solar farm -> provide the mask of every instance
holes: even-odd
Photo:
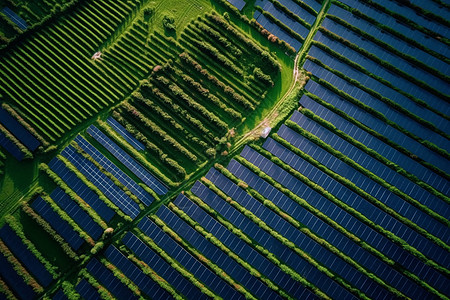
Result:
[[[0,299],[383,299],[450,299],[450,3],[446,0],[153,0],[16,0],[0,0]]]

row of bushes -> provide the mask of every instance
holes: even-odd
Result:
[[[125,109],[127,113],[135,119],[139,121],[142,125],[152,133],[156,135],[155,138],[160,139],[165,142],[172,146],[175,150],[194,163],[198,160],[196,156],[182,145],[176,140],[162,129],[156,124],[145,116],[140,111],[130,104],[125,101],[121,106],[121,108]]]
[[[338,89],[333,85],[326,81],[321,78],[318,78],[317,82],[336,94],[368,112],[372,115],[381,120],[390,126],[396,129],[406,135],[419,142],[428,148],[441,155],[445,157],[450,157],[447,151],[426,140],[424,140],[407,130],[400,126],[396,123],[388,119],[381,113],[369,106],[354,98],[348,94],[343,91]]]
[[[47,174],[47,176],[71,198],[75,202],[103,229],[105,229],[108,227],[107,225],[96,212],[92,209],[90,205],[88,204],[69,187],[58,175],[49,168],[46,164],[43,163],[39,165],[39,169]]]
[[[212,93],[200,83],[198,82],[190,76],[186,74],[176,67],[174,70],[178,76],[180,76],[183,80],[185,82],[191,87],[192,87],[205,98],[219,108],[229,115],[233,120],[242,120],[242,114],[234,109],[229,107],[224,103],[216,96]]]
[[[89,180],[67,159],[61,155],[59,153],[56,157],[63,162],[68,169],[72,172],[90,189],[96,194],[98,195],[100,201],[101,200],[102,201],[119,216],[129,223],[133,220],[129,216],[124,214],[118,207],[118,206],[113,203],[102,193],[98,187]]]
[[[383,102],[387,104],[396,110],[425,127],[447,138],[450,138],[450,135],[436,127],[434,124],[424,119],[408,110],[398,103],[389,98],[385,97],[378,92],[369,88],[361,83],[357,80],[348,76],[341,72],[337,70],[333,69],[314,57],[308,56],[308,59],[331,72],[342,78],[356,87]]]
[[[183,240],[177,233],[170,228],[160,219],[157,216],[153,215],[150,218],[166,233],[174,240],[195,257],[199,261],[210,269],[218,276],[221,278],[236,290],[243,294],[246,299],[250,299],[257,300],[254,296],[241,285],[237,282],[209,259],[202,255],[197,249],[193,247],[188,243]]]
[[[232,34],[233,37],[235,37],[245,45],[245,48],[247,48],[254,52],[261,57],[262,62],[269,65],[273,71],[277,72],[281,71],[281,65],[269,52],[265,50],[254,41],[250,38],[246,36],[214,11],[210,14],[206,14],[206,18],[213,22]],[[250,25],[252,25],[250,21],[246,22]]]
[[[37,249],[33,243],[25,236],[22,225],[17,220],[14,216],[10,215],[6,215],[4,219],[9,226],[21,240],[22,242],[33,255],[43,264],[47,271],[51,274],[53,279],[58,278],[60,274],[57,273],[57,268],[50,262],[44,257],[42,255]]]
[[[145,83],[143,92],[148,89],[150,91],[151,95],[155,96],[156,100],[163,103],[162,104],[176,114],[181,116],[186,119],[188,123],[197,129],[201,132],[203,138],[207,138],[210,140],[214,140],[215,136],[200,120],[192,116],[189,111],[183,108],[169,97],[168,97],[162,92],[158,88],[154,87],[149,83]],[[146,105],[149,109],[157,110],[158,105],[157,105],[152,102],[150,103],[148,98],[145,98],[143,94],[141,99],[141,97],[136,98],[143,104]],[[200,140],[200,138],[196,137],[192,137],[193,141],[199,143],[202,147],[207,148],[209,145],[205,142]],[[184,128],[181,132],[185,132],[186,136],[188,136],[189,132],[183,125],[178,124],[173,124],[176,129],[181,130],[180,127]],[[137,94],[133,94],[133,95],[140,96]],[[196,138],[198,139],[198,141],[194,140]]]
[[[182,100],[190,107],[194,109],[203,116],[215,126],[219,129],[223,131],[227,131],[228,127],[226,123],[219,118],[213,113],[208,110],[203,106],[198,103],[184,92],[178,85],[172,82],[173,83],[167,83],[167,87],[175,97]],[[156,79],[160,82],[166,85],[166,81],[164,79],[168,80],[160,76],[159,75]]]
[[[286,25],[278,19],[268,12],[263,10],[260,6],[257,6],[256,9],[257,9],[268,19],[279,27],[284,31],[286,32],[291,36],[302,43],[304,42],[304,37],[303,37],[292,29]]]
[[[270,0],[274,5],[277,8],[281,11],[286,15],[300,24],[304,27],[308,29],[312,28],[311,27],[311,24],[310,24],[304,20],[296,14],[279,2],[280,1],[274,0]],[[299,1],[299,3],[304,3],[300,1]],[[306,5],[305,5],[305,7],[310,7]]]
[[[75,261],[80,260],[76,253],[72,250],[70,246],[50,225],[47,221],[46,221],[39,215],[26,203],[22,203],[22,210],[40,226],[48,235],[60,245],[64,253],[70,258]]]
[[[278,293],[285,298],[291,298],[285,291],[281,289],[265,276],[263,275],[246,261],[245,261],[240,257],[233,252],[227,247],[216,237],[207,231],[194,220],[183,211],[177,207],[173,203],[169,203],[169,208],[173,211],[182,219],[192,227],[203,236],[210,242],[215,246],[225,253],[239,264],[244,268],[252,275],[263,282],[265,284],[271,289]]]
[[[319,117],[307,109],[302,109],[302,112],[311,119],[333,132],[342,138],[360,149],[372,157],[383,163],[383,164],[422,187],[423,186],[428,185],[412,174],[409,173],[401,167],[390,161],[376,151],[367,147],[366,145],[356,140],[352,137],[338,129],[332,124]],[[374,179],[381,185],[382,185],[407,201],[418,207],[439,220],[445,224],[450,225],[449,221],[434,212],[416,200],[400,191],[399,190],[383,180]],[[450,198],[430,186],[427,190],[434,195],[444,200],[445,202],[450,203]]]
[[[64,294],[67,298],[69,300],[79,300],[80,298],[80,296],[75,289],[74,285],[68,281],[66,281],[66,280],[62,282],[61,287]]]
[[[27,159],[32,159],[33,157],[33,155],[29,149],[24,145],[10,132],[1,124],[0,125],[0,132],[17,147],[23,155],[24,158]]]
[[[327,19],[328,18],[334,21],[351,30],[366,39],[380,46],[390,52],[405,60],[410,62],[412,64],[421,68],[430,74],[435,76],[445,81],[449,81],[450,77],[442,73],[429,65],[428,65],[414,57],[410,55],[400,51],[396,48],[385,42],[378,39],[364,31],[352,25],[339,17],[332,15],[327,15]]]
[[[258,217],[227,195],[207,179],[203,177],[202,181],[206,186],[243,215],[249,219],[259,227],[277,239],[286,247],[290,249],[300,257],[340,283],[350,290],[355,291],[351,286],[339,279],[332,274],[324,267],[319,265],[315,260],[289,240],[274,230]],[[265,248],[259,244],[257,244],[251,240],[251,237],[249,237],[238,228],[228,221],[223,219],[222,217],[218,217],[218,213],[216,212],[200,199],[190,194],[189,198],[199,205],[199,206],[217,219],[226,227],[240,238],[256,249],[286,273],[306,287],[314,292],[318,297],[325,299],[329,298],[327,295],[313,284],[299,274],[289,266],[283,263]],[[239,182],[239,186],[244,188],[249,187],[243,182]],[[225,168],[216,165],[220,171],[226,170]],[[358,294],[362,299],[368,299],[362,294]]]
[[[131,155],[135,160],[139,162],[142,166],[150,171],[169,186],[172,187],[176,187],[178,184],[169,179],[169,178],[151,164],[150,164],[146,158],[142,156],[139,152],[126,142],[113,130],[103,121],[99,120],[98,123],[104,132],[111,138],[123,149]]]
[[[174,259],[169,255],[161,248],[150,238],[139,231],[138,236],[142,240],[169,264],[174,269],[188,280],[195,286],[204,294],[212,298],[218,298],[218,296],[206,286],[202,283],[191,273],[182,265]]]
[[[26,269],[19,261],[1,239],[0,240],[0,255],[3,255],[12,266],[13,268],[19,276],[23,278],[24,282],[31,287],[32,287],[33,291],[37,293],[38,294],[42,293],[44,290],[43,288],[36,280]]]
[[[409,94],[385,79],[381,77],[370,72],[366,69],[360,65],[354,62],[345,56],[341,55],[342,54],[336,52],[332,49],[320,42],[313,40],[312,43],[319,48],[350,66],[351,67],[368,76],[378,81],[384,85],[392,89],[410,99],[418,104],[439,115],[446,118],[445,114],[431,106],[425,101],[414,96]]]
[[[388,285],[376,275],[366,269],[347,255],[343,253],[333,245],[326,240],[318,236],[309,229],[282,210],[276,205],[258,192],[244,183],[232,174],[232,173],[222,166],[218,168],[223,174],[242,188],[250,195],[259,201],[265,206],[276,213],[292,225],[298,230],[323,247],[337,256],[357,270],[386,289],[399,298],[406,298],[406,296],[396,289]],[[323,272],[334,280],[335,280],[348,289],[354,292],[358,297],[366,298],[368,297],[356,288],[353,287],[338,275],[334,275],[332,271],[327,270]],[[301,250],[299,250],[297,245],[292,245],[292,242],[285,243],[278,233],[272,229],[267,229],[267,225],[263,223],[263,228],[299,254],[303,257],[308,257],[308,254],[303,254]],[[327,267],[320,267],[313,257],[309,257],[308,261],[320,270]],[[257,224],[261,227],[261,221],[255,217],[251,217],[257,219]],[[239,210],[245,210],[242,206]],[[235,207],[240,206],[233,203]],[[250,169],[256,173],[254,169]]]
[[[403,77],[412,83],[426,90],[440,98],[449,100],[450,97],[435,89],[431,87],[425,82],[405,72],[385,61],[381,59],[376,55],[352,43],[347,40],[323,27],[320,27],[320,31],[324,34],[333,39],[341,43],[351,49],[365,56],[381,66]]]
[[[415,275],[401,267],[398,266],[395,261],[386,256],[365,241],[356,236],[338,223],[330,218],[321,211],[310,204],[305,200],[296,195],[289,189],[285,187],[263,172],[260,169],[243,158],[239,156],[235,158],[243,165],[251,170],[260,177],[301,206],[344,235],[362,248],[381,260],[398,271],[401,272],[420,285],[434,293],[436,292],[434,289]],[[300,173],[296,173],[296,177],[309,186],[320,193],[329,200],[360,220],[367,224],[372,222],[348,205],[340,201],[328,192],[322,189],[308,178]],[[300,156],[309,162],[313,163],[321,169],[325,169],[324,165],[319,165],[316,161],[304,153],[297,150],[296,154]],[[260,147],[253,145],[256,150],[270,158],[272,158],[270,153]],[[282,165],[281,161],[278,162]]]
[[[353,182],[340,175],[330,171],[330,176],[353,191],[385,212],[416,231],[431,241],[445,249],[450,250],[450,246],[443,242],[438,238],[429,233],[421,227],[407,218],[397,212],[353,183]],[[351,159],[344,155],[327,144],[314,135],[308,132],[292,121],[286,121],[286,125],[293,129],[325,150],[350,166],[359,172],[365,175],[370,179],[380,184],[384,181],[378,177],[368,170],[362,167]],[[393,192],[398,189],[392,186],[386,188],[390,191]],[[444,222],[448,224],[448,220]],[[439,216],[440,220],[443,218]],[[413,199],[412,201],[417,201]]]
[[[274,83],[270,75],[264,73],[260,68],[256,67],[255,67],[253,71],[253,75],[264,84],[267,85],[274,87]]]
[[[374,25],[382,30],[387,32],[395,36],[413,46],[425,52],[427,52],[431,55],[447,63],[450,63],[450,59],[449,59],[444,55],[433,50],[418,42],[418,41],[406,36],[400,32],[396,31],[390,27],[384,24],[380,23],[375,19],[374,19],[355,8],[350,7],[343,3],[336,0],[334,3],[340,6],[349,11],[356,16],[365,20]]]
[[[43,147],[48,147],[50,146],[49,142],[42,137],[34,128],[17,113],[15,109],[5,102],[3,102],[1,106],[5,111],[6,111],[24,127],[25,127],[28,132],[29,132],[41,143]]]
[[[255,109],[254,105],[248,100],[244,97],[236,92],[231,86],[227,85],[218,79],[218,78],[211,74],[205,69],[186,52],[182,52],[179,56],[182,61],[190,65],[199,73],[205,77],[216,86],[222,90],[234,100],[241,105],[246,109],[253,110]]]
[[[145,209],[145,207],[137,197],[121,182],[111,173],[108,171],[99,163],[91,156],[82,149],[75,141],[71,141],[71,145],[76,151],[93,164],[104,174],[117,186],[125,192],[125,194],[137,204],[138,204],[141,210]]]
[[[231,53],[231,55],[238,59],[242,56],[242,51],[231,42],[220,32],[216,30],[209,26],[201,19],[203,21],[194,21],[194,25],[202,32],[208,36],[216,42],[220,44]]]

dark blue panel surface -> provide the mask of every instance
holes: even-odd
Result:
[[[34,151],[40,144],[40,142],[24,127],[14,118],[5,110],[0,106],[0,122],[21,142],[31,151]]]
[[[112,117],[107,118],[107,123],[117,132],[131,145],[132,145],[136,150],[141,151],[145,150],[145,146],[136,139],[131,133],[127,131],[125,127],[124,127],[117,121]]]
[[[19,276],[13,268],[13,267],[1,253],[0,255],[0,276],[4,281],[19,298],[24,299],[33,299],[37,298],[37,296],[30,286],[26,284],[23,280],[23,278]]]
[[[83,279],[76,285],[75,289],[80,295],[84,300],[94,300],[101,299],[99,294],[97,290],[90,284],[85,280],[87,279]]]

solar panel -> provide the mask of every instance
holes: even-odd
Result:
[[[199,261],[177,243],[168,235],[154,223],[147,218],[143,218],[138,227],[169,255],[181,264],[198,279],[218,295],[224,299],[245,299],[244,295],[240,294],[227,283]]]
[[[129,289],[113,274],[111,270],[110,270],[95,258],[91,258],[91,259],[86,266],[86,268],[96,279],[100,283],[109,290],[109,292],[119,299],[138,299],[138,297]]]
[[[204,238],[204,237],[182,220],[165,206],[161,206],[158,210],[156,214],[161,219],[179,235],[187,241],[201,253],[206,257],[207,257],[235,280],[245,286],[256,298],[282,299],[279,295],[265,285],[259,280],[253,276],[239,264],[228,256],[228,255]],[[184,198],[184,195],[180,194],[177,198]]]
[[[49,223],[56,232],[62,236],[65,240],[75,251],[79,249],[84,242],[84,241],[79,235],[67,221],[63,220],[52,208],[47,202],[40,197],[39,197],[33,201],[31,207]]]
[[[127,215],[134,219],[139,214],[140,210],[139,205],[135,202],[120,188],[91,162],[76,151],[72,146],[68,146],[60,153],[66,158],[89,180],[109,199],[123,211]]]
[[[299,50],[302,44],[301,42],[297,40],[288,33],[283,29],[281,28],[276,24],[272,22],[265,16],[258,11],[255,11],[254,17],[260,25],[264,27],[267,30],[280,39],[283,40],[291,46],[297,51]]]
[[[133,234],[129,231],[121,241],[130,249],[143,261],[158,274],[189,299],[208,299],[208,297],[204,294],[194,285],[184,277],[162,258]]]
[[[54,296],[53,294],[52,300],[67,300],[68,298],[64,293],[62,289],[59,289],[57,293]]]
[[[157,179],[121,148],[110,139],[96,127],[92,124],[87,130],[88,133],[101,144],[139,178],[147,185],[155,191],[158,195],[162,195],[167,193],[168,189]]]
[[[1,122],[7,129],[9,131],[20,141],[31,151],[34,151],[40,144],[40,142],[24,127],[13,117],[5,110],[0,106],[0,118]]]
[[[145,150],[145,146],[140,142],[124,127],[117,121],[112,117],[107,118],[107,123],[118,133],[132,146],[137,150],[139,151],[143,151]]]
[[[103,233],[103,229],[91,218],[87,212],[86,212],[75,202],[60,188],[56,188],[49,196],[54,200],[56,204],[64,210],[84,231],[96,241]]]
[[[227,229],[186,197],[178,197],[173,203],[184,210],[183,211],[207,230],[219,239],[223,244],[249,264],[253,266],[257,270],[266,276],[293,296],[294,298],[301,299],[312,295],[302,284],[294,280],[277,266],[260,254],[250,246]],[[349,296],[345,289],[340,289],[336,288],[336,295],[345,295]]]
[[[395,244],[379,233],[366,225],[350,214],[305,184],[295,178],[266,158],[251,148],[246,145],[240,155],[259,168],[298,196],[308,201],[308,203],[348,230],[378,250],[421,278],[425,278],[434,284],[441,285],[444,281],[444,285],[436,288],[442,288],[446,285],[445,280],[440,273],[424,263],[414,256]]]
[[[16,159],[19,161],[20,161],[23,159],[24,155],[16,145],[8,138],[2,133],[4,132],[0,132],[0,147],[2,147],[8,152]]]
[[[166,299],[173,298],[169,293],[155,282],[149,277],[139,268],[131,261],[122,254],[117,248],[111,245],[105,250],[105,255],[111,263],[112,263],[121,270],[124,274],[126,276],[138,286],[140,290],[153,299]]]
[[[87,187],[85,183],[66,167],[63,162],[56,158],[55,158],[49,163],[49,167],[76,193],[90,206],[95,210],[102,219],[108,222],[115,216],[115,212],[110,208],[101,200],[100,201],[99,196],[88,187]]]
[[[22,241],[10,227],[7,223],[0,230],[0,237],[6,245],[14,255],[24,266],[37,280],[43,287],[47,287],[53,280],[52,276],[45,267],[28,248],[24,245]]]
[[[76,285],[75,289],[80,295],[84,300],[94,300],[101,299],[99,294],[97,290],[89,283],[84,279],[83,279]]]
[[[78,135],[75,139],[77,143],[82,149],[99,163],[105,170],[109,172],[121,182],[125,186],[137,197],[147,206],[151,204],[154,198],[150,195],[140,186],[124,172],[113,163],[91,144],[85,140],[82,136]]]
[[[35,299],[37,296],[31,287],[25,283],[22,277],[18,275],[11,264],[7,260],[4,255],[0,253],[0,276],[5,283],[10,287],[19,298],[24,299]]]
[[[245,5],[246,4],[245,1],[241,0],[226,0],[234,6],[240,11]]]
[[[21,29],[23,30],[27,29],[28,26],[25,20],[22,18],[9,8],[8,7],[4,7],[2,10],[3,13],[13,22]]]

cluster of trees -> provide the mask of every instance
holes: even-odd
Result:
[[[270,76],[270,75],[264,73],[260,68],[256,67],[255,67],[253,71],[253,73],[254,77],[261,81],[262,83],[273,87],[274,85],[274,83]]]
[[[174,17],[169,15],[165,15],[163,18],[163,27],[167,30],[171,31],[175,31],[176,27],[175,26],[175,21]]]

